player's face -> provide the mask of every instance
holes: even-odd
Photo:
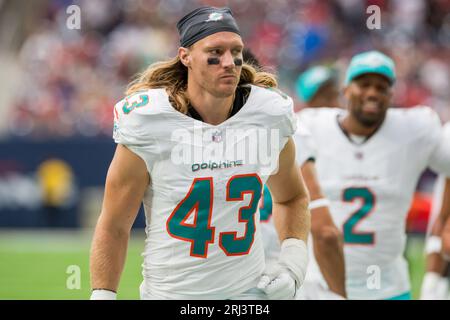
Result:
[[[227,97],[233,95],[239,82],[242,66],[242,54],[244,45],[240,36],[232,32],[218,32],[203,39],[195,43],[189,50],[190,62],[189,71],[191,80],[197,83],[200,87],[216,97]]]
[[[355,79],[345,88],[344,93],[348,103],[348,108],[351,115],[361,124],[366,127],[372,127],[381,124],[384,119],[392,97],[392,91],[389,81],[383,76],[376,74],[365,74]]]

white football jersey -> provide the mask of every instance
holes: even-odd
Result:
[[[439,118],[434,111],[426,107],[418,107],[410,109],[390,109],[382,125],[374,135],[364,142],[354,144],[338,125],[338,117],[343,116],[347,110],[326,108],[305,109],[298,114],[300,122],[308,128],[312,135],[316,144],[317,152],[316,166],[321,187],[327,198],[331,201],[330,212],[336,224],[343,231],[346,272],[347,295],[351,299],[385,299],[403,294],[410,290],[407,263],[403,256],[406,238],[405,231],[406,216],[419,178],[424,169],[429,166],[437,170],[450,172],[450,154],[443,145]],[[316,264],[313,260],[308,269],[307,279],[324,283]]]
[[[265,185],[263,195],[260,200],[259,210],[261,221],[261,232],[263,241],[266,260],[266,264],[275,263],[278,258],[280,250],[280,243],[272,218],[272,201],[270,192]],[[297,130],[293,137],[295,143],[296,155],[296,162],[300,167],[307,161],[311,159],[315,159],[316,157],[315,145],[311,135],[307,129],[299,123],[297,123]]]
[[[434,223],[438,217],[442,206],[443,196],[444,191],[445,187],[446,177],[443,173],[437,177],[434,188],[433,195],[432,205],[430,215],[428,222],[427,231],[427,237],[429,236]],[[450,141],[450,121],[443,128],[443,141]],[[446,148],[450,149],[450,145]]]
[[[114,138],[117,143],[125,145],[145,161],[151,180],[143,201],[146,217],[146,243],[144,251],[142,298],[173,299],[228,299],[255,287],[265,267],[263,247],[259,225],[259,216],[255,214],[263,186],[269,175],[274,173],[280,152],[289,138],[295,131],[296,125],[292,99],[275,90],[251,86],[251,91],[246,102],[239,112],[219,125],[207,124],[180,113],[173,108],[164,89],[154,89],[141,91],[117,103],[115,107],[115,119]]]
[[[439,175],[436,180],[434,185],[432,203],[429,217],[428,222],[426,236],[427,234],[427,238],[430,236],[433,226],[437,219],[440,213],[441,208],[442,206],[443,196],[445,188],[446,177],[443,175]]]

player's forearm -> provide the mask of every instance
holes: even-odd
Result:
[[[129,232],[121,230],[114,230],[106,228],[99,223],[96,229],[92,245],[90,261],[91,287],[94,289],[98,288],[111,290],[116,292],[119,285],[120,278],[124,265],[126,257],[129,236]]]
[[[445,270],[447,265],[442,256],[441,253],[442,246],[441,235],[443,231],[443,226],[442,215],[440,215],[433,224],[430,235],[427,237],[425,246],[426,258],[426,272],[432,272],[437,273],[442,275]]]
[[[450,217],[445,223],[442,234],[442,250],[444,257],[447,261],[450,261]]]
[[[307,194],[301,194],[294,198],[283,203],[275,202],[273,204],[273,217],[275,226],[277,230],[280,241],[290,238],[295,238],[300,239],[306,242],[311,228],[311,222],[310,213],[308,209],[308,204],[309,202]]]
[[[432,272],[440,274],[444,273],[447,267],[447,264],[440,253],[431,253],[426,255],[426,272]]]
[[[318,244],[314,243],[314,251],[315,257],[320,267],[321,272],[330,290],[346,299],[345,278],[345,266],[344,262],[343,253],[339,251],[340,247],[331,245],[332,246]]]
[[[321,213],[326,214],[328,212],[319,212],[327,210],[324,208],[316,208],[312,220],[312,230],[314,254],[322,274],[324,277],[330,290],[346,298],[345,281],[345,264],[342,238],[340,232],[334,225],[323,224],[315,225],[319,221],[314,221],[319,217]]]

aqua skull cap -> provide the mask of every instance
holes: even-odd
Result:
[[[395,71],[395,65],[392,59],[386,55],[378,51],[368,51],[370,52],[365,52],[355,55],[351,60],[347,70],[345,81],[345,85],[347,85],[354,79],[364,74],[372,73],[381,75],[387,78],[391,85],[395,82],[396,78]]]
[[[324,66],[316,66],[308,69],[299,76],[296,82],[296,90],[297,94],[301,100],[305,102],[309,102],[323,85],[327,82],[335,78],[335,72],[331,69]]]

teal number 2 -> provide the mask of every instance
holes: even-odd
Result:
[[[190,255],[196,257],[207,258],[208,245],[214,242],[215,227],[211,226],[214,193],[212,177],[194,179],[189,192],[173,211],[166,222],[166,229],[171,236],[180,240],[191,242],[190,251]],[[237,175],[230,178],[227,184],[227,201],[244,201],[244,194],[248,193],[252,195],[249,205],[239,209],[238,220],[240,222],[245,223],[245,234],[241,237],[237,237],[237,232],[233,231],[220,233],[219,238],[219,247],[229,256],[248,254],[254,241],[254,235],[256,230],[255,221],[255,214],[259,200],[261,196],[262,183],[258,175],[254,174],[249,174],[245,175]],[[185,221],[194,213],[193,221],[190,225]]]
[[[362,199],[362,206],[347,219],[343,225],[344,243],[347,244],[351,244],[370,245],[375,243],[375,236],[374,232],[359,232],[355,231],[355,227],[364,219],[370,214],[373,209],[375,205],[375,196],[368,188],[362,187],[357,188],[353,187],[344,190],[343,195],[343,201],[348,202],[352,202],[356,199]]]

